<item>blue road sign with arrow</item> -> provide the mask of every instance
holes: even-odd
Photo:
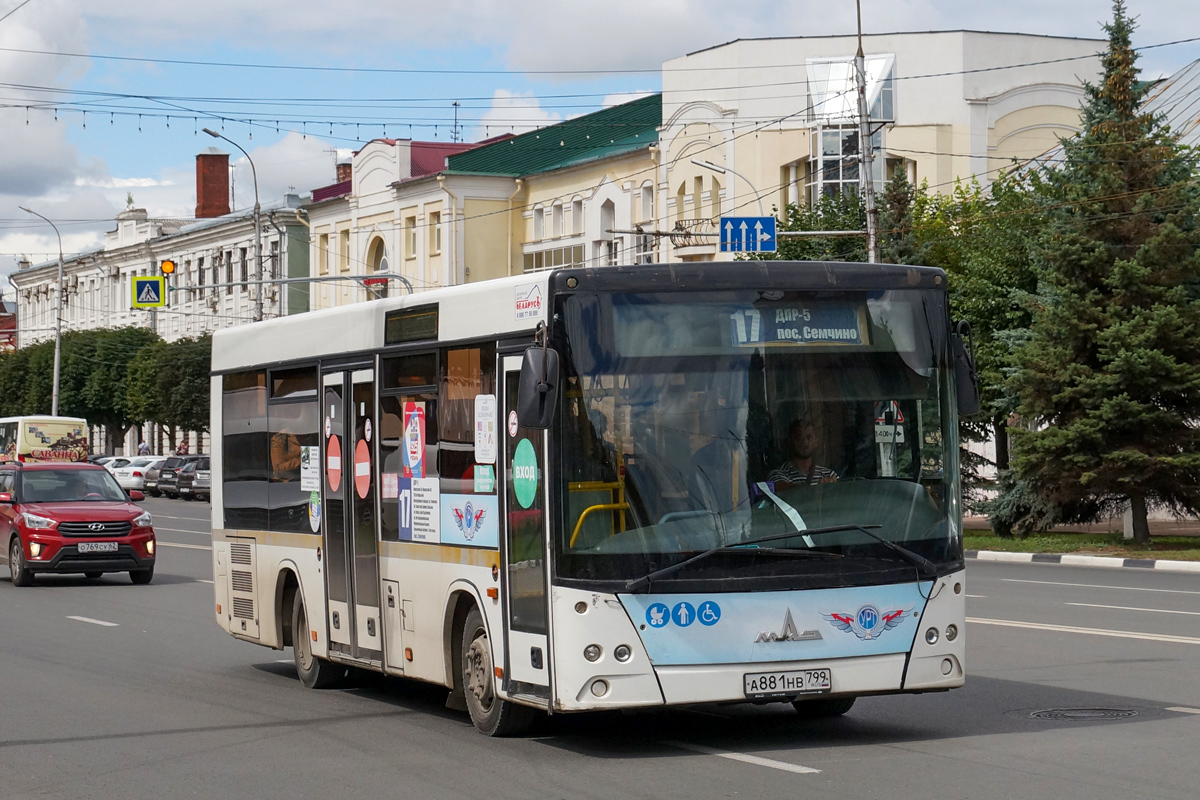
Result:
[[[773,252],[777,251],[776,220],[772,215],[761,217],[720,217],[720,251],[725,252]]]

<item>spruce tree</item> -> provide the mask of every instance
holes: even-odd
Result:
[[[1045,175],[1044,230],[1032,253],[1040,282],[1028,338],[1016,353],[1017,368],[1012,385],[1028,428],[1014,438],[1014,466],[1020,479],[1046,503],[1067,511],[1062,518],[1095,516],[1131,507],[1136,541],[1148,542],[1147,506],[1164,506],[1180,514],[1200,512],[1200,270],[1200,200],[1193,153],[1178,145],[1163,122],[1140,108],[1145,93],[1130,40],[1135,26],[1122,0],[1115,1],[1100,83],[1086,84],[1081,133],[1063,142],[1062,163]]]

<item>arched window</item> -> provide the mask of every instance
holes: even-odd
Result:
[[[389,263],[386,246],[383,239],[377,236],[371,242],[368,248],[367,259],[367,273],[389,272]],[[385,276],[381,278],[368,278],[363,281],[364,286],[367,290],[367,299],[376,299],[388,296],[388,280]]]

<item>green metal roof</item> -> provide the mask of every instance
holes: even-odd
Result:
[[[518,177],[559,169],[636,150],[657,142],[662,110],[662,94],[656,94],[627,103],[609,108],[449,157],[447,172]]]

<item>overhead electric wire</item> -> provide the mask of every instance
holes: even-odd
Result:
[[[349,67],[306,64],[269,64],[265,63],[208,61],[195,59],[173,59],[51,51],[28,48],[0,47],[1,52],[119,62],[242,69],[287,70],[311,72],[432,75],[546,75],[550,76],[581,75],[662,74],[663,67],[630,68],[523,70]],[[1026,66],[1039,66],[1087,59],[1102,55],[1103,51],[1093,53],[1027,62],[1017,65],[946,72],[914,77],[937,77],[975,73]],[[1200,41],[1198,36],[1134,48],[1139,51]],[[712,72],[714,67],[673,67],[667,72]],[[720,67],[728,70],[763,69],[760,64],[740,64]],[[889,34],[874,34],[868,36],[883,36]]]

